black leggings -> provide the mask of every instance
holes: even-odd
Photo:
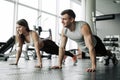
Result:
[[[44,47],[39,50],[46,52],[47,54],[58,55],[59,51],[59,48],[57,44],[56,46],[56,43],[51,40],[45,39],[47,40],[42,41],[44,42]],[[65,55],[72,57],[74,56],[71,52],[67,51],[65,51]]]

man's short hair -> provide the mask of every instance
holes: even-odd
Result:
[[[67,9],[63,11],[62,10],[61,15],[67,14],[71,17],[75,19],[76,16],[73,10],[71,9]]]

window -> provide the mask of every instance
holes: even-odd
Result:
[[[1,9],[0,14],[0,26],[1,24],[0,29],[1,27],[0,32],[0,42],[6,42],[13,34],[13,16],[14,12],[13,14],[14,10],[14,4],[12,3],[6,2],[8,1],[0,0],[0,11]],[[3,36],[4,36],[4,37],[3,38]]]
[[[55,30],[56,26],[55,24],[56,24],[55,20],[56,22],[56,17],[45,13],[40,14],[42,15],[41,18],[41,25],[40,25],[44,31],[47,30],[51,29],[52,31],[52,36],[53,40],[55,40],[55,36],[56,28]],[[44,34],[40,36],[44,36],[49,37],[45,34]]]
[[[18,21],[19,19],[23,19],[23,18],[27,20],[29,25],[30,29],[33,29],[33,26],[36,25],[37,15],[37,11],[33,9],[29,8],[19,5],[18,8]]]
[[[77,3],[72,1],[71,3],[71,7],[74,11],[76,15],[76,21],[85,20],[84,15],[83,17],[84,12],[82,8],[83,8],[82,4],[77,4]]]
[[[19,4],[20,3],[30,6],[34,8],[38,8],[38,0],[19,0]]]
[[[49,13],[56,14],[56,0],[42,0],[42,10],[48,12]]]
[[[82,5],[77,4],[76,5],[75,0],[0,0],[0,4],[1,16],[0,14],[1,28],[3,29],[0,29],[0,41],[3,42],[7,41],[9,37],[11,37],[14,33],[15,35],[16,26],[15,28],[16,22],[16,20],[23,19],[23,18],[27,20],[30,28],[31,29],[35,28],[32,26],[36,25],[36,27],[41,26],[43,30],[47,30],[51,29],[52,31],[52,37],[54,41],[58,44],[59,44],[60,40],[60,36],[62,28],[63,27],[61,21],[60,14],[63,10],[71,8],[72,9],[75,11],[77,18],[76,16],[76,20],[84,20],[84,18],[83,13],[85,16]],[[49,34],[47,33],[41,34],[44,38],[49,36]],[[69,43],[67,46],[71,46]],[[5,35],[3,38],[2,36],[5,34]],[[41,18],[40,16],[41,14]]]

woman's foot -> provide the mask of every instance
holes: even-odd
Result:
[[[77,56],[75,54],[72,58],[74,64],[77,63]]]
[[[12,63],[9,65],[17,65],[17,63]]]
[[[62,69],[62,67],[58,66],[52,66],[51,69]]]
[[[35,65],[35,68],[42,68],[42,65]]]

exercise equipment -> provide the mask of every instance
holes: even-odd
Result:
[[[116,47],[119,47],[118,40],[118,38],[113,38],[115,37],[111,38],[105,38],[103,39],[104,43],[105,46],[109,48],[108,49],[114,48],[113,49]]]
[[[11,49],[10,52],[11,52],[15,43],[15,36],[13,36],[9,38],[7,42],[0,42],[0,60],[7,61],[7,59],[10,57],[4,53],[9,50],[10,49]]]
[[[115,19],[115,14],[108,14],[106,15],[96,16],[96,21],[108,20]]]
[[[35,31],[37,31],[39,35],[40,35],[40,34],[42,31],[41,25],[40,27],[39,25],[37,29],[36,26],[33,26]]]
[[[103,39],[104,43],[105,46],[107,50],[109,50],[113,53],[115,53],[118,60],[120,60],[120,52],[119,39],[118,37],[107,37]]]
[[[49,32],[49,36],[46,38],[48,38],[52,40],[52,33],[51,29],[45,30],[43,30],[41,26],[38,26],[38,29],[35,25],[34,28],[34,29],[37,33],[38,31],[39,36],[41,36],[41,33],[44,32]]]

